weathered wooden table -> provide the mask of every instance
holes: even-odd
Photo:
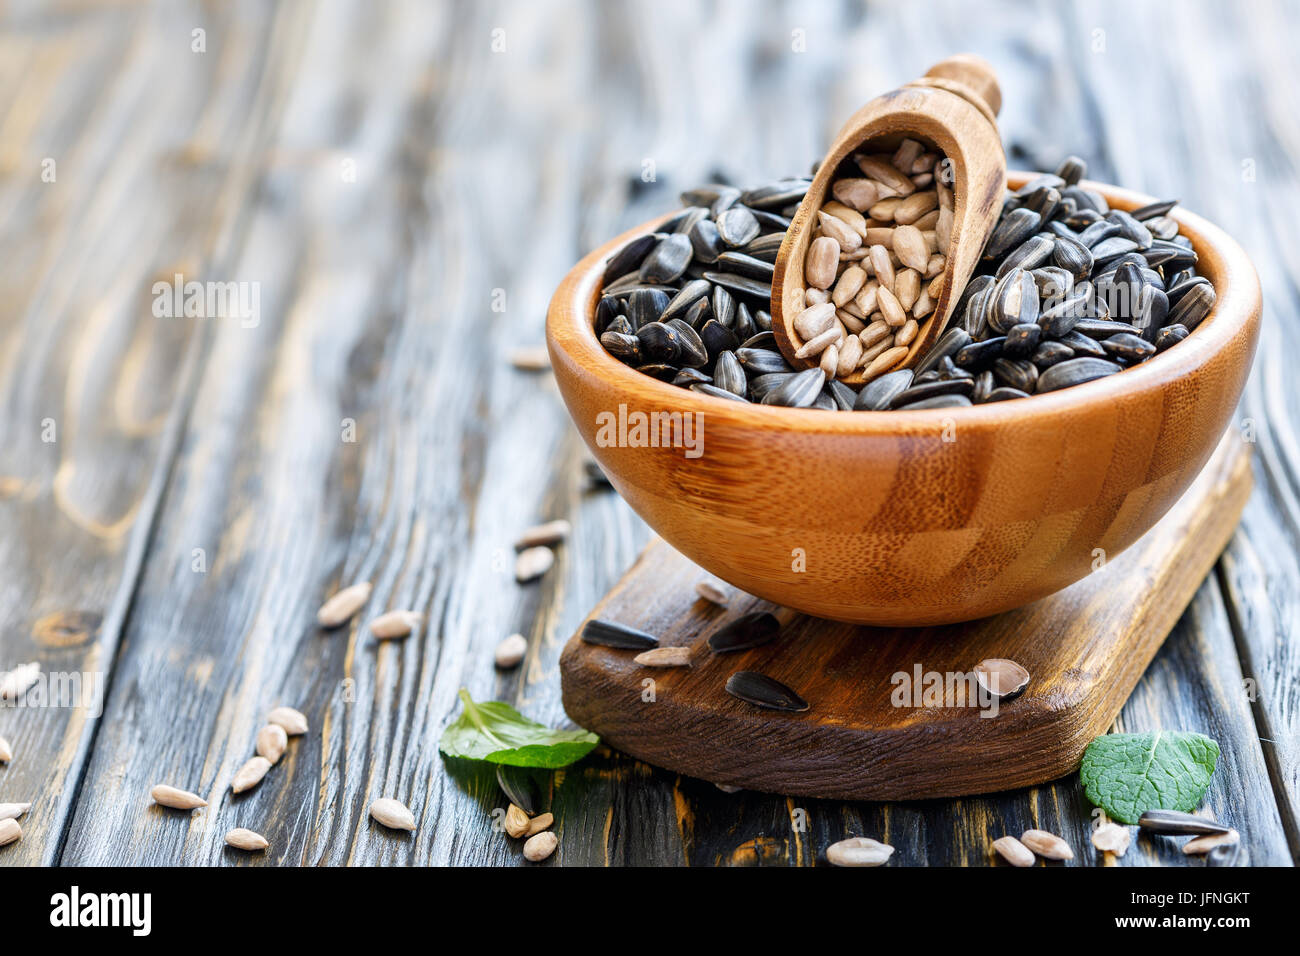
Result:
[[[1052,166],[1068,151],[1086,157],[1093,177],[1179,198],[1234,233],[1253,255],[1265,287],[1267,326],[1240,424],[1256,453],[1256,490],[1237,535],[1122,713],[1120,729],[1197,729],[1218,738],[1225,752],[1205,806],[1246,833],[1252,862],[1290,865],[1300,854],[1300,476],[1296,222],[1300,215],[1297,7],[1259,2],[1243,17],[1218,4],[940,4],[374,3],[9,4],[0,27],[0,669],[36,659],[46,673],[104,678],[103,717],[70,706],[0,709],[0,729],[17,753],[0,771],[0,801],[33,800],[22,842],[0,851],[3,864],[520,864],[518,845],[493,831],[490,811],[503,802],[489,773],[443,761],[435,744],[462,686],[552,724],[562,722],[556,663],[563,640],[647,541],[648,531],[614,494],[586,488],[582,450],[547,375],[514,371],[505,358],[517,346],[540,343],[546,300],[568,265],[604,238],[675,204],[678,190],[722,173],[740,183],[804,170],[855,105],[954,51],[976,49],[998,66],[1006,99],[1000,123],[1015,166]],[[846,805],[735,793],[600,752],[554,779],[560,864],[816,863],[828,842],[856,833],[890,841],[898,864],[985,864],[991,838],[1038,824],[1085,846],[1090,808],[1074,778],[1028,791],[945,802]],[[370,611],[412,606],[428,616],[417,638],[379,646],[365,630],[318,631],[312,616],[326,594],[359,578],[375,582]],[[307,711],[313,725],[258,790],[233,800],[225,790],[269,707],[284,701]],[[575,532],[539,585],[513,583],[511,542],[526,525],[567,516]],[[178,274],[247,296],[223,317],[171,316],[156,283]],[[364,808],[381,794],[405,800],[421,825],[402,838],[371,825]],[[164,780],[208,795],[213,806],[190,817],[153,808],[147,791]],[[517,629],[531,641],[524,667],[503,675],[491,665],[494,644]],[[252,859],[223,848],[223,833],[240,824],[267,834],[273,850]],[[1185,863],[1173,842],[1142,841],[1119,864]]]

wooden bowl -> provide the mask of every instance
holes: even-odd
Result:
[[[1135,542],[1172,506],[1207,461],[1238,403],[1256,347],[1261,313],[1259,278],[1243,250],[1221,230],[1200,217],[1178,210],[1173,213],[1199,255],[1198,271],[1216,287],[1217,307],[1186,340],[1144,363],[1100,380],[1030,398],[962,408],[880,412],[834,412],[747,404],[705,396],[651,378],[617,361],[601,347],[592,324],[605,260],[628,240],[653,229],[655,221],[630,231],[589,254],[563,280],[548,311],[547,340],[556,381],[578,430],[614,486],[651,528],[702,568],[748,593],[806,613],[847,622],[882,625],[933,625],[975,619],[1029,603],[1078,581]],[[655,447],[637,429],[638,415],[685,416],[702,424],[697,457],[670,442]],[[1115,208],[1135,209],[1151,198],[1091,182]],[[1030,175],[1010,174],[1013,189]]]

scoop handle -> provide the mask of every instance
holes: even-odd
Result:
[[[972,54],[957,54],[941,61],[933,66],[919,79],[906,86],[926,86],[948,90],[968,101],[985,115],[988,120],[996,126],[996,117],[1001,112],[1002,96],[992,64],[982,58]]]

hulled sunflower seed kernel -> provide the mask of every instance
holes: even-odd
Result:
[[[21,840],[23,833],[22,828],[16,819],[6,819],[0,820],[0,847],[6,846]]]
[[[208,802],[194,793],[163,784],[152,787],[151,796],[155,803],[173,809],[189,810],[206,807]]]
[[[236,828],[229,831],[225,837],[225,843],[234,848],[251,852],[255,852],[267,849],[269,844],[265,837],[251,830],[244,828]]]
[[[1031,867],[1035,865],[1035,858],[1033,853],[1019,840],[1012,836],[1004,836],[993,841],[993,849],[1009,863],[1017,867]]]
[[[537,525],[526,530],[515,543],[515,550],[521,550],[537,546],[552,546],[565,540],[571,532],[571,523],[563,519],[558,519]]]
[[[255,744],[255,752],[269,761],[273,765],[278,763],[287,748],[288,736],[284,728],[277,724],[269,723],[258,732]]]
[[[281,726],[289,736],[304,735],[309,730],[307,719],[301,712],[293,708],[285,706],[277,706],[267,716],[267,722]]]
[[[1123,856],[1129,847],[1131,840],[1131,835],[1127,827],[1113,822],[1108,822],[1094,829],[1091,836],[1091,841],[1096,849],[1105,852],[1110,852],[1118,856]]]
[[[416,822],[413,814],[405,805],[392,798],[381,798],[373,801],[369,808],[370,816],[380,824],[391,829],[397,829],[411,831],[416,830]]]
[[[375,637],[384,640],[403,638],[409,636],[414,628],[420,623],[421,616],[418,612],[407,610],[395,610],[384,613],[370,622],[370,630]]]
[[[527,641],[522,634],[516,633],[508,636],[499,643],[494,652],[494,662],[497,667],[504,670],[514,668],[524,659],[528,648]]]
[[[0,763],[10,763],[13,759],[13,753],[12,746],[6,738],[0,736]]]
[[[691,660],[690,648],[683,646],[673,646],[655,648],[636,655],[634,661],[641,666],[656,667],[675,667],[690,666]]]
[[[24,815],[30,810],[31,802],[25,803],[0,803],[0,820],[15,819]]]
[[[361,582],[340,590],[328,599],[317,612],[318,623],[324,628],[336,628],[350,620],[369,598],[372,590],[371,582]]]
[[[724,585],[714,579],[705,579],[698,582],[695,586],[695,592],[700,598],[722,607],[726,607],[730,598]]]
[[[265,756],[255,756],[247,761],[235,774],[230,784],[231,790],[235,793],[240,793],[251,789],[259,784],[271,768],[272,764]]]
[[[554,564],[554,554],[549,547],[537,546],[524,549],[518,554],[515,567],[515,575],[517,583],[527,583],[542,577]]]
[[[1038,855],[1048,859],[1061,861],[1074,859],[1074,854],[1068,843],[1060,837],[1047,831],[1039,829],[1028,829],[1021,835],[1020,842]]]
[[[840,841],[829,846],[826,851],[827,861],[836,867],[874,867],[882,865],[887,862],[894,852],[894,847],[870,838],[856,837]]]
[[[530,821],[527,813],[512,802],[507,809],[503,825],[505,831],[511,838],[521,838],[527,833]]]

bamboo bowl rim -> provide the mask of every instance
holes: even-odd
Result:
[[[593,320],[607,258],[630,240],[651,230],[676,213],[668,213],[633,228],[589,253],[565,276],[548,309],[547,342],[553,364],[561,356],[577,365],[581,375],[601,377],[607,386],[648,404],[707,414],[710,420],[744,428],[767,428],[816,434],[858,436],[890,436],[934,433],[954,422],[966,428],[995,431],[1027,420],[1080,410],[1092,404],[1156,391],[1192,374],[1239,335],[1263,305],[1257,272],[1242,247],[1217,225],[1178,206],[1170,212],[1198,254],[1197,273],[1211,280],[1217,299],[1212,311],[1183,341],[1137,365],[1093,381],[1028,398],[958,407],[860,412],[757,405],[708,396],[645,375],[608,354],[595,334]],[[1154,197],[1108,184],[1083,179],[1079,185],[1099,191],[1112,207],[1129,211],[1157,201]],[[1008,187],[1014,190],[1040,173],[1008,171]]]

